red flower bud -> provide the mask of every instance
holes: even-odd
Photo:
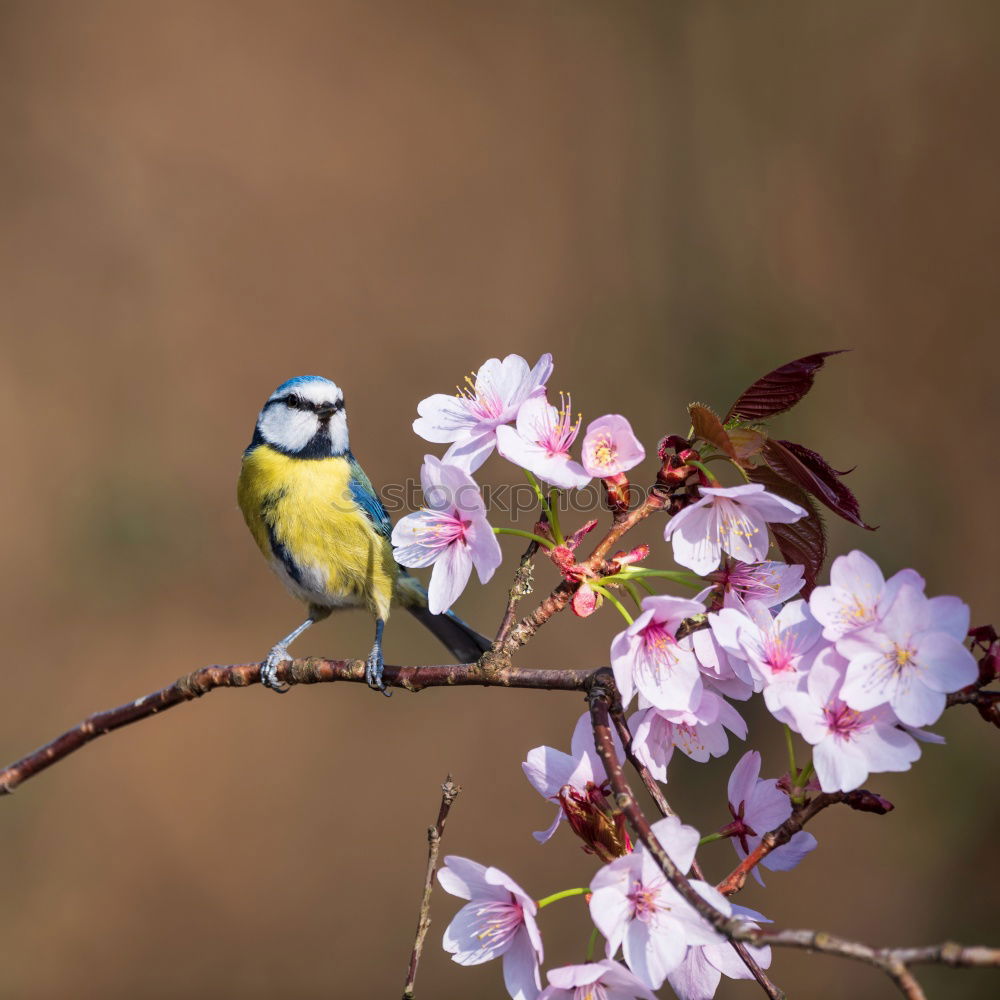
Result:
[[[563,786],[557,797],[572,830],[583,842],[583,850],[598,857],[602,862],[606,863],[632,852],[632,843],[626,830],[624,813],[613,806],[607,797],[609,790],[607,782],[599,786],[589,781],[582,792],[570,785]]]

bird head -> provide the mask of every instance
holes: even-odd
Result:
[[[252,445],[264,443],[287,455],[303,458],[321,458],[345,454],[349,448],[349,438],[342,390],[333,382],[320,376],[310,375],[292,378],[281,385],[272,393],[258,416]]]

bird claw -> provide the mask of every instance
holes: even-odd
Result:
[[[277,671],[279,666],[288,656],[287,647],[279,644],[272,648],[261,668],[260,682],[266,687],[278,693],[286,693],[290,689],[288,685],[279,680]]]
[[[376,644],[373,648],[366,661],[365,680],[372,689],[380,692],[390,697],[392,692],[387,690],[382,678],[384,665],[383,655],[380,646]]]

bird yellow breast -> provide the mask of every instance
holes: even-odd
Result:
[[[293,594],[307,603],[323,606],[364,605],[383,620],[387,618],[398,571],[389,541],[375,531],[371,521],[353,500],[349,487],[351,467],[346,458],[300,459],[286,456],[263,444],[244,456],[238,487],[238,503],[258,546]]]

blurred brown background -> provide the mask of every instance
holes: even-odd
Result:
[[[1000,10],[995,3],[303,3],[4,1],[0,5],[0,409],[5,453],[2,504],[4,690],[0,756],[10,761],[91,711],[132,699],[204,663],[256,660],[301,617],[255,550],[235,505],[235,476],[259,406],[277,383],[303,371],[330,375],[347,389],[355,450],[378,485],[416,474],[426,445],[409,430],[418,399],[451,386],[490,355],[555,353],[554,388],[570,388],[585,417],[624,411],[651,449],[662,432],[684,432],[689,399],[724,407],[755,376],[805,352],[850,346],[781,428],[845,468],[876,535],[831,522],[834,551],[862,546],[890,570],[914,564],[933,592],[963,594],[978,621],[999,619],[996,440],[998,91]],[[528,748],[566,742],[582,703],[567,695],[468,690],[379,699],[360,686],[326,686],[277,697],[265,691],[222,692],[94,744],[1,803],[0,995],[12,997],[398,997],[412,940],[429,823],[448,769],[464,784],[444,849],[503,867],[537,897],[588,880],[594,867],[565,831],[543,848],[530,838],[552,815],[519,772]],[[929,748],[913,773],[871,780],[898,808],[887,818],[829,812],[814,825],[822,847],[799,868],[743,895],[782,926],[815,926],[876,943],[999,942],[996,739],[971,711],[954,710],[940,726],[950,745]],[[773,976],[793,997],[894,996],[874,970],[784,952]],[[498,965],[460,970],[438,948],[458,901],[439,893],[419,987],[423,997],[503,996]],[[591,620],[555,620],[521,658],[526,665],[599,664],[618,625],[611,609]],[[676,763],[668,791],[685,816],[706,830],[723,822],[729,758],[713,767]],[[580,961],[588,930],[582,907],[572,900],[542,915],[550,961]],[[309,633],[297,651],[357,657],[369,647],[369,620],[348,613]],[[444,653],[406,617],[387,629],[388,662],[441,662]],[[933,996],[995,997],[995,975],[931,970],[922,975]],[[488,588],[471,587],[459,609],[486,630],[498,619],[509,563]],[[784,766],[775,728],[756,715],[750,733],[772,775]],[[704,851],[709,872],[721,876],[734,858],[724,843]],[[749,984],[724,984],[720,997],[760,995]],[[503,482],[511,471],[495,459],[483,476]]]

